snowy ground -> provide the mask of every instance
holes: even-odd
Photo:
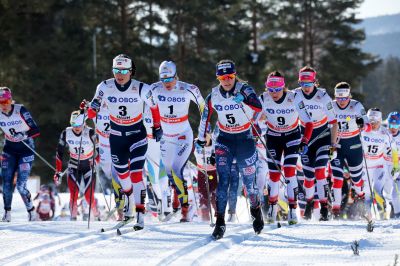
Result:
[[[12,223],[0,223],[0,265],[112,265],[185,265],[335,265],[394,265],[396,254],[400,255],[400,221],[378,221],[374,233],[368,233],[365,228],[365,222],[302,222],[295,226],[278,228],[274,226],[267,225],[262,233],[256,237],[249,222],[244,223],[228,224],[225,237],[218,241],[211,241],[210,236],[212,229],[207,223],[194,222],[182,224],[176,221],[163,224],[148,217],[144,231],[135,232],[128,228],[124,229],[127,233],[122,236],[117,236],[115,231],[100,233],[100,228],[113,225],[113,222],[92,222],[89,231],[86,222],[25,222],[26,214],[18,194],[14,196]],[[360,241],[359,256],[354,256],[350,246],[354,240]],[[248,219],[246,208],[242,200],[240,218],[242,223]],[[1,201],[0,208],[4,209]]]

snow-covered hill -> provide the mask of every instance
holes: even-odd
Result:
[[[255,235],[250,224],[246,221],[248,217],[246,212],[240,214],[241,223],[227,224],[226,236],[217,242],[210,239],[212,229],[207,223],[197,222],[183,224],[173,220],[165,225],[147,216],[145,230],[136,232],[128,227],[122,230],[126,233],[118,237],[115,231],[100,233],[100,228],[113,225],[113,222],[92,222],[89,231],[86,222],[25,222],[25,213],[19,198],[15,197],[13,223],[0,223],[0,265],[22,265],[26,264],[39,265],[335,265],[395,265],[395,255],[400,255],[400,221],[378,221],[374,232],[368,233],[365,229],[365,222],[335,221],[321,223],[317,222],[302,222],[297,225],[278,228],[274,225],[267,225],[261,235]],[[359,256],[354,255],[350,245],[355,240],[359,241]],[[242,199],[240,205],[241,210],[247,210]]]

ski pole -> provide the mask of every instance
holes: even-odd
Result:
[[[201,168],[199,168],[203,173],[205,177],[207,194],[208,200],[207,204],[209,209],[210,215],[210,226],[213,227],[215,226],[213,219],[212,211],[211,206],[211,198],[210,193],[209,182],[208,178],[209,178],[207,171],[207,165],[206,160],[205,149],[203,146],[203,152],[202,150],[203,156],[204,173]]]
[[[90,196],[89,211],[88,224],[88,230],[90,227],[90,222],[92,205],[93,191],[93,184],[95,180],[95,165],[96,145],[97,137],[96,133],[94,133],[94,134],[95,139],[93,141],[93,148],[94,150],[92,158],[92,166],[91,173]],[[97,132],[96,131],[97,118],[98,118],[97,114],[96,112],[96,117],[94,123],[94,132]]]
[[[46,160],[38,153],[24,141],[22,140],[21,142],[27,147],[37,156],[48,166],[55,172],[57,172],[55,168]]]
[[[308,145],[309,147],[319,139],[324,136],[326,135],[324,134],[326,134],[329,129],[330,131],[330,127],[326,127],[323,131],[308,143]]]
[[[83,124],[84,122],[83,127],[80,138],[80,143],[78,153],[77,173],[78,178],[80,175],[80,164],[81,152],[82,146],[83,132],[85,128],[86,111],[85,113],[84,111]],[[70,206],[71,210],[73,210],[75,203],[75,197],[76,187],[78,187],[78,195],[79,193],[80,186],[76,182],[76,186],[74,186],[73,194],[73,198],[72,202],[73,206]]]
[[[363,156],[363,160],[364,162],[366,167],[366,171],[368,180],[368,184],[369,186],[372,199],[373,208],[375,216],[377,219],[377,214],[375,208],[375,196],[372,187],[369,173],[368,168],[367,162],[365,156],[363,146],[361,145]],[[362,139],[361,130],[359,127],[359,136],[361,144],[362,144]]]
[[[61,184],[62,182],[62,177],[67,173],[68,169],[67,167],[60,175],[60,180],[59,178],[58,184]]]
[[[286,186],[286,180],[285,176],[282,171],[281,167],[277,164],[274,158],[267,147],[266,142],[265,144],[261,136],[258,132],[253,122],[245,111],[243,107],[243,105],[241,105],[241,108],[243,112],[248,120],[250,122],[251,126],[256,133],[267,152],[267,154],[270,158],[278,170],[285,181],[282,181],[282,179],[280,179],[281,183],[285,185],[283,186]]]

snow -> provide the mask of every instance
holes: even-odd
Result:
[[[0,223],[0,265],[116,265],[124,263],[126,265],[323,265],[395,265],[395,255],[400,255],[400,220],[377,221],[374,232],[368,234],[365,221],[338,221],[322,222],[312,221],[308,222],[302,221],[298,225],[292,226],[283,225],[280,229],[275,225],[266,225],[261,235],[255,235],[248,219],[247,211],[243,198],[239,202],[239,218],[242,223],[227,223],[225,238],[214,242],[210,237],[212,229],[207,222],[178,223],[178,217],[174,217],[170,222],[162,224],[148,215],[144,230],[135,232],[129,227],[123,228],[124,235],[118,237],[115,231],[100,233],[100,228],[112,226],[116,222],[91,222],[89,230],[85,221],[76,221],[26,222],[26,213],[19,195],[14,195],[12,223]],[[359,241],[359,256],[354,255],[350,245],[355,240]],[[62,195],[63,203],[67,199],[67,195]],[[0,209],[4,208],[0,202]]]

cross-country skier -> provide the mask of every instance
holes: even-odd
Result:
[[[314,143],[308,147],[308,152],[301,155],[302,164],[305,177],[304,186],[306,194],[306,198],[307,202],[304,215],[304,219],[311,219],[312,212],[314,204],[315,180],[316,180],[316,189],[321,206],[320,212],[321,214],[320,220],[328,220],[328,193],[329,189],[326,174],[326,168],[329,158],[333,156],[333,152],[337,146],[337,140],[338,126],[333,107],[331,98],[324,89],[318,88],[318,83],[316,77],[316,72],[313,68],[306,66],[299,71],[299,83],[300,87],[294,90],[295,94],[295,98],[298,102],[303,101],[306,108],[313,122],[313,132],[309,141]],[[300,121],[303,127],[307,121],[303,121],[300,117]],[[329,133],[328,125],[332,126]]]
[[[0,126],[5,136],[5,142],[1,157],[1,175],[3,179],[3,196],[5,212],[1,221],[7,222],[11,222],[11,209],[13,193],[13,181],[16,172],[17,174],[16,187],[22,198],[28,213],[28,220],[33,221],[35,217],[34,206],[31,198],[31,194],[28,190],[26,184],[29,177],[34,159],[34,143],[33,138],[39,136],[39,130],[30,113],[23,105],[14,103],[12,97],[11,90],[6,87],[0,87]]]
[[[393,182],[392,197],[392,201],[394,217],[396,219],[400,219],[400,175],[395,167],[393,167],[394,169],[391,174],[392,174]],[[395,143],[398,151],[400,148],[400,113],[398,112],[391,112],[388,116],[387,120],[388,126],[388,128],[391,133]],[[394,161],[393,164],[395,163]]]
[[[37,216],[37,220],[45,221],[53,219],[55,212],[55,199],[52,194],[53,194],[49,186],[47,185],[41,185],[39,192],[33,200],[38,200],[38,203],[36,208]]]
[[[331,161],[331,167],[333,176],[332,189],[333,194],[332,211],[334,218],[338,218],[340,214],[341,210],[343,179],[344,168],[347,164],[349,171],[353,186],[358,198],[362,200],[364,197],[365,183],[363,187],[362,177],[363,159],[362,148],[359,133],[360,135],[360,128],[369,131],[371,127],[363,105],[357,100],[351,99],[350,86],[347,82],[341,82],[335,85],[335,98],[333,105],[338,123],[339,127],[339,141],[337,149],[337,157]]]
[[[57,186],[60,185],[60,180],[63,162],[63,157],[65,149],[67,148],[69,152],[67,182],[70,193],[70,206],[71,220],[77,220],[77,215],[78,211],[77,206],[77,202],[79,195],[81,182],[83,181],[83,192],[87,201],[88,202],[92,202],[92,209],[95,217],[99,216],[94,199],[94,193],[96,181],[96,177],[92,175],[92,166],[93,156],[97,157],[96,159],[98,162],[97,140],[94,130],[86,125],[85,116],[83,110],[71,112],[70,124],[71,126],[64,129],[60,135],[56,153],[56,172],[54,175],[54,181]]]
[[[152,134],[153,119],[152,118],[151,111],[148,105],[145,105],[144,118],[144,124],[146,128],[147,132],[148,144],[148,150],[146,154],[146,160],[145,167],[148,179],[149,179],[148,190],[149,203],[149,207],[159,215],[166,217],[172,212],[172,203],[171,201],[172,191],[165,168],[162,162],[161,154],[160,143],[155,140]],[[178,206],[180,204],[177,202]]]
[[[297,218],[296,212],[297,204],[297,198],[298,190],[296,172],[296,165],[298,160],[299,154],[306,154],[308,148],[307,144],[313,132],[313,124],[303,101],[300,97],[295,98],[295,93],[286,89],[283,75],[279,71],[274,71],[269,74],[265,83],[267,91],[261,95],[261,99],[263,107],[263,113],[266,117],[266,123],[268,127],[266,136],[267,140],[267,148],[270,154],[266,153],[270,175],[269,188],[269,207],[267,217],[267,222],[271,223],[275,222],[278,209],[278,205],[279,186],[281,179],[281,172],[284,172],[289,204],[288,221],[289,224],[297,224]],[[303,134],[301,132],[299,124],[299,118],[305,126]],[[284,158],[282,168],[281,161],[282,157]]]
[[[375,197],[370,192],[375,193],[384,199],[384,191],[387,196],[390,196],[392,192],[392,180],[390,172],[389,174],[388,159],[391,162],[398,162],[397,148],[391,134],[382,125],[382,112],[377,108],[368,109],[367,115],[372,127],[370,131],[362,133],[362,142],[364,154],[366,161],[366,171],[364,171],[363,180],[366,187],[364,190],[365,194],[365,203],[367,214],[371,219],[371,203]],[[388,199],[385,203],[388,204]],[[396,167],[398,170],[398,165]]]
[[[158,109],[154,102],[152,94],[148,85],[142,82],[132,79],[136,71],[136,66],[129,56],[123,54],[116,56],[113,60],[112,69],[114,77],[104,81],[99,84],[89,109],[89,118],[95,117],[92,111],[98,112],[103,102],[105,101],[109,110],[110,124],[110,144],[112,163],[126,197],[124,218],[125,222],[133,221],[134,207],[136,205],[137,220],[134,229],[139,230],[144,228],[145,201],[146,189],[143,179],[143,170],[147,148],[147,135],[146,130],[143,124],[143,110],[145,102],[150,106],[153,118],[153,135],[157,141],[161,139],[162,131],[160,124]]]
[[[159,82],[152,84],[152,90],[154,98],[159,108],[161,120],[161,125],[163,129],[163,136],[161,142],[161,157],[168,176],[175,188],[181,205],[182,222],[189,221],[188,213],[189,209],[187,183],[183,175],[183,170],[192,150],[193,144],[193,132],[189,122],[189,106],[191,101],[195,102],[201,114],[204,107],[204,100],[197,86],[184,82],[179,80],[175,63],[171,61],[163,61],[159,67]]]
[[[198,177],[199,202],[200,214],[203,221],[210,221],[210,211],[208,207],[208,203],[216,212],[216,191],[218,182],[215,163],[215,157],[214,146],[215,144],[212,139],[210,134],[206,134],[206,143],[204,149],[204,155],[202,150],[194,149],[194,154],[196,159],[198,171],[197,179]],[[210,195],[211,202],[208,202],[207,185],[206,178],[208,178],[209,191]]]
[[[112,168],[111,154],[109,138],[110,136],[110,124],[109,111],[107,105],[104,100],[97,114],[96,119],[93,119],[98,140],[99,156],[100,159],[98,163],[99,169],[97,169],[102,171],[102,173],[97,172],[99,180],[106,189],[111,186],[114,194],[115,206],[117,209],[117,220],[119,221],[123,220],[123,211],[125,200],[120,183],[115,171]],[[87,109],[87,104],[86,100],[83,100],[80,106],[80,109]]]
[[[243,177],[243,182],[245,186],[250,200],[251,210],[251,214],[253,218],[253,228],[256,233],[260,233],[264,225],[260,204],[258,189],[255,182],[257,154],[255,145],[255,141],[251,130],[253,124],[250,120],[253,116],[254,112],[260,112],[262,107],[260,102],[252,87],[242,81],[237,77],[234,62],[230,60],[222,60],[216,66],[216,76],[220,83],[219,85],[213,88],[211,93],[207,96],[205,108],[201,118],[198,140],[196,144],[199,149],[203,148],[206,142],[205,138],[208,130],[211,116],[213,110],[217,111],[219,132],[215,147],[217,171],[219,177],[219,181],[217,191],[217,220],[212,236],[216,239],[222,238],[225,231],[225,212],[228,196],[227,192],[229,183],[232,162],[235,157],[238,165]]]

